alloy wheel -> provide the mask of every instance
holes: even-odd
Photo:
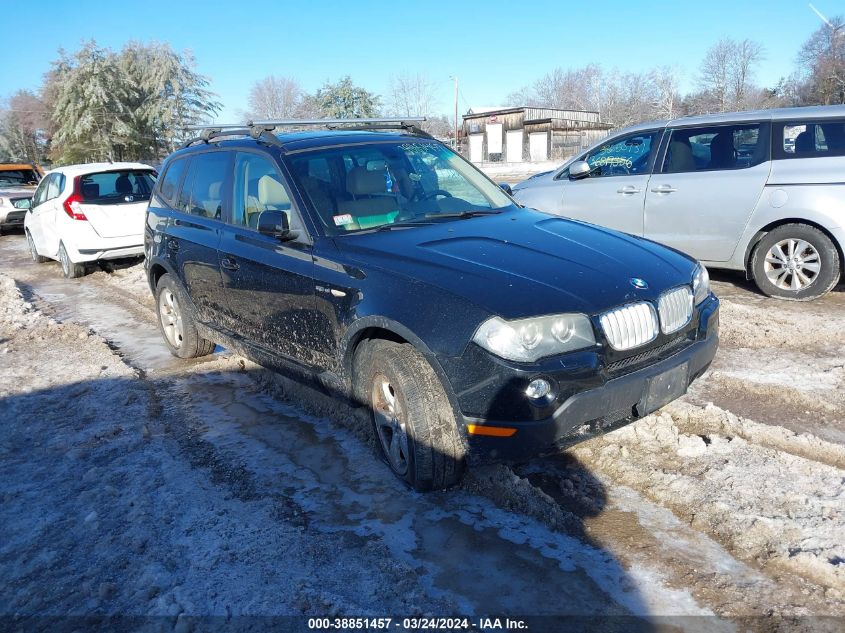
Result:
[[[159,310],[162,328],[165,336],[167,340],[173,348],[178,349],[181,347],[184,335],[181,311],[178,301],[175,295],[169,288],[165,288],[161,293],[159,299]]]
[[[385,375],[377,374],[373,380],[371,400],[376,430],[385,455],[394,471],[401,476],[405,475],[409,469],[408,458],[409,454],[407,428],[398,392]]]
[[[778,242],[771,247],[766,255],[764,266],[764,271],[769,281],[778,288],[788,290],[801,290],[814,283],[821,269],[821,260],[817,249],[809,242],[803,239],[789,238]]]

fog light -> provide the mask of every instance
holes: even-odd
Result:
[[[525,392],[527,397],[533,400],[543,399],[549,395],[551,391],[551,385],[546,379],[539,378],[530,382]]]

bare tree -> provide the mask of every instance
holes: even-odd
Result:
[[[836,16],[828,20],[808,38],[799,53],[798,61],[807,83],[807,90],[812,101],[816,103],[827,104],[845,103],[845,19],[841,16]]]
[[[250,118],[261,119],[287,119],[297,117],[302,106],[306,95],[297,80],[287,77],[270,75],[256,82],[251,87],[248,101]]]
[[[654,88],[654,100],[652,104],[654,114],[658,117],[668,119],[676,117],[680,112],[681,95],[680,90],[680,71],[675,67],[663,66],[652,71],[650,75]]]
[[[729,82],[734,108],[741,108],[749,106],[749,98],[757,91],[753,83],[755,67],[764,59],[764,50],[762,44],[746,39],[739,42],[734,43],[733,54],[729,63]]]
[[[701,65],[698,82],[700,91],[689,100],[695,112],[724,112],[729,110],[746,108],[754,104],[749,102],[749,95],[759,96],[759,88],[753,83],[754,71],[763,58],[763,48],[759,43],[749,40],[735,41],[729,38],[723,38],[708,50]]]
[[[402,72],[397,75],[391,76],[387,101],[388,114],[396,116],[425,116],[428,120],[423,126],[428,130],[432,126],[438,104],[438,93],[437,86],[425,73],[418,73]]]

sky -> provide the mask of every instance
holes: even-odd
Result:
[[[626,72],[646,71],[656,66],[671,65],[681,69],[683,92],[694,88],[696,71],[707,49],[722,37],[757,40],[765,47],[765,58],[757,72],[758,84],[771,85],[794,71],[796,54],[807,37],[823,23],[806,2],[800,0],[675,2],[544,0],[423,2],[370,0],[331,2],[321,1],[144,0],[124,5],[86,0],[48,0],[32,1],[0,0],[0,24],[20,26],[27,36],[8,40],[4,64],[0,65],[0,99],[20,89],[36,89],[60,47],[71,52],[92,37],[102,46],[118,49],[129,40],[169,42],[175,50],[190,49],[196,57],[198,70],[212,80],[210,86],[224,106],[217,120],[237,122],[246,105],[251,84],[270,74],[294,77],[310,92],[347,74],[369,91],[386,94],[391,76],[402,72],[425,73],[436,86],[441,113],[453,112],[454,85],[450,77],[459,77],[459,111],[464,112],[471,106],[502,106],[508,95],[557,67],[578,67],[594,62]],[[814,6],[826,16],[844,12],[841,0],[814,0]]]

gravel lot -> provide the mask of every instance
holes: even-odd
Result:
[[[473,470],[459,489],[423,496],[405,489],[373,456],[361,415],[221,349],[207,360],[188,362],[171,358],[160,341],[141,267],[127,262],[73,281],[61,278],[57,264],[31,264],[21,234],[0,236],[0,499],[4,537],[0,542],[0,613],[8,615],[124,614],[169,616],[168,628],[190,615],[310,615],[508,614],[759,617],[751,628],[818,629],[822,621],[800,619],[786,626],[780,618],[845,614],[845,288],[811,304],[779,302],[761,296],[739,275],[714,273],[714,289],[722,299],[722,347],[712,368],[682,400],[630,426],[557,455],[518,466],[492,466]],[[656,629],[712,630],[713,619],[650,620]]]

